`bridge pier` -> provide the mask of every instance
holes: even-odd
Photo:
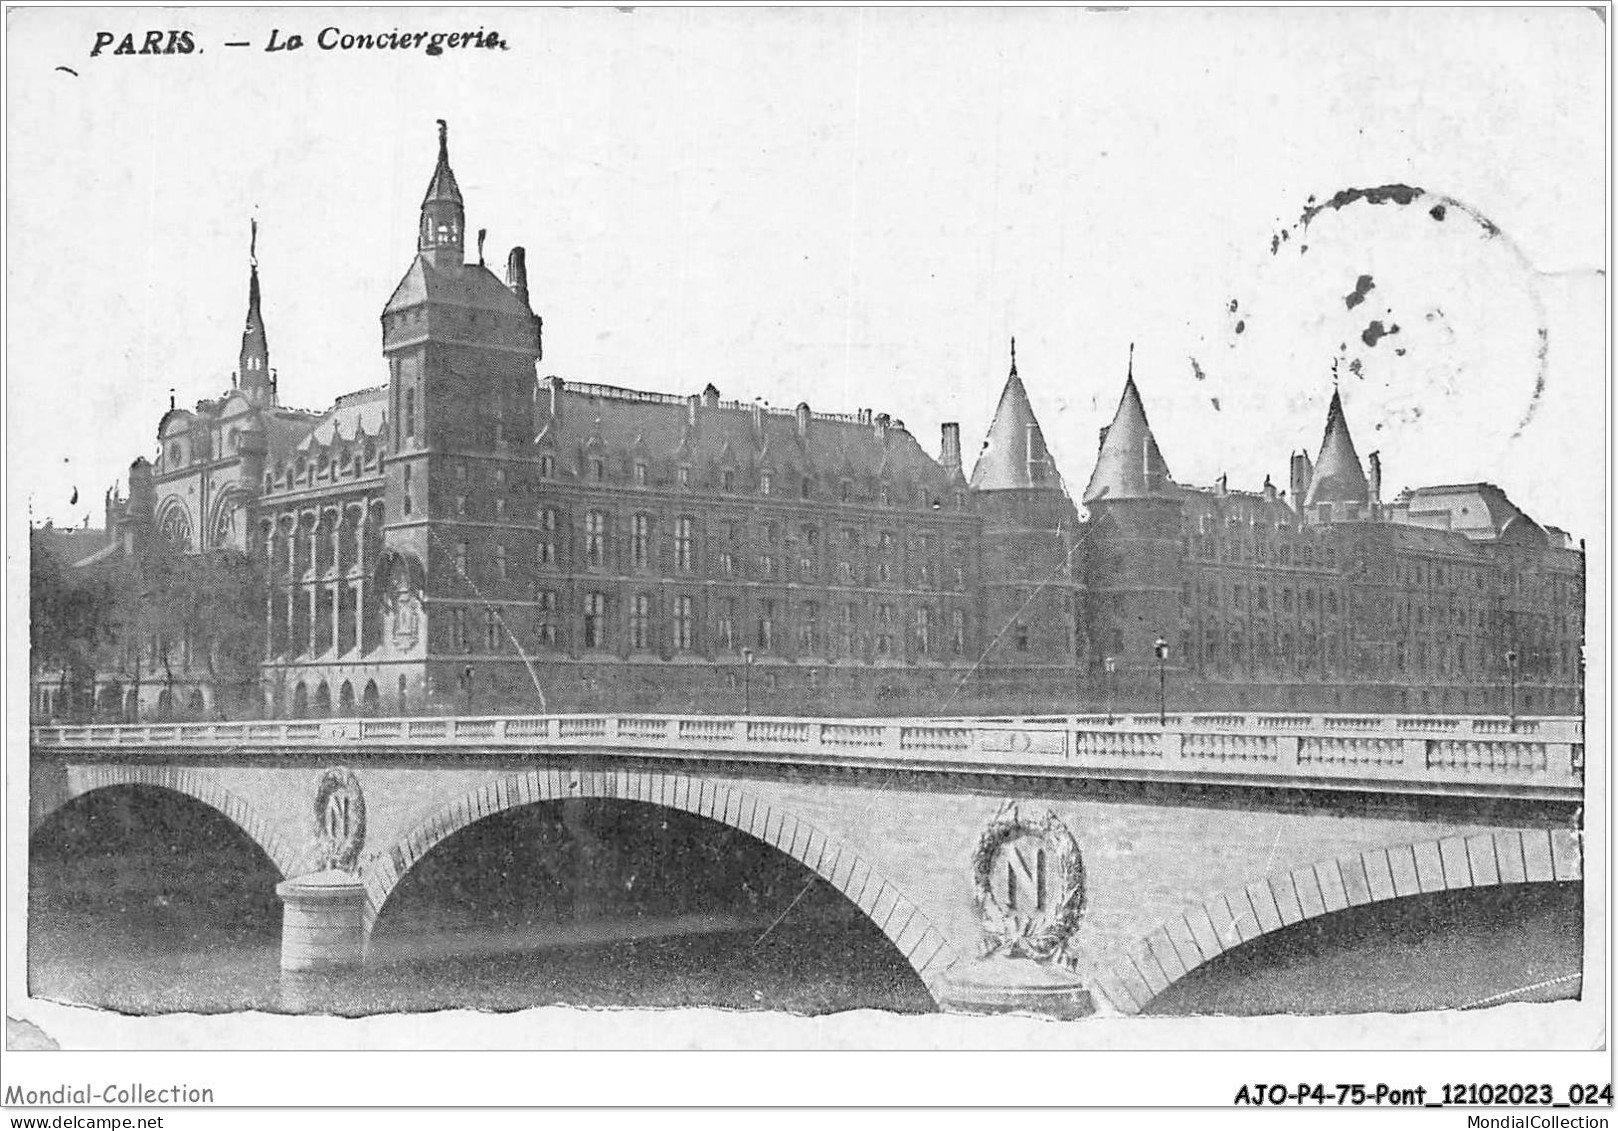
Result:
[[[972,1013],[1008,1013],[1031,1014],[1057,1020],[1067,1020],[1091,1016],[1096,1010],[1093,996],[1078,976],[1058,965],[1025,959],[995,956],[962,964],[944,976],[934,987],[934,995],[940,1007],[949,1012]]]
[[[283,924],[281,966],[282,971],[331,970],[361,965],[364,950],[366,888],[354,874],[337,870],[327,870],[297,877],[278,884],[275,892],[283,900]]]

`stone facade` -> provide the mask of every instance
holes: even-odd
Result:
[[[653,393],[539,377],[543,324],[531,305],[523,248],[511,250],[504,279],[465,257],[465,211],[442,131],[414,258],[381,315],[387,384],[343,396],[324,414],[282,408],[267,345],[255,262],[239,369],[227,395],[162,417],[157,460],[133,465],[128,499],[109,497],[110,546],[87,565],[134,553],[157,537],[187,553],[240,552],[256,564],[263,588],[261,696],[248,704],[217,693],[187,647],[171,649],[162,687],[134,659],[151,641],[109,647],[103,683],[121,688],[112,710],[127,715],[268,713],[286,715],[702,710],[764,714],[1024,714],[1135,708],[1295,710],[1570,713],[1581,710],[1584,558],[1559,531],[1537,525],[1489,483],[1425,488],[1383,503],[1377,454],[1366,475],[1335,396],[1318,460],[1293,456],[1289,495],[1174,483],[1131,373],[1079,508],[1058,475],[1014,360],[981,456],[967,479],[957,425],[946,424],[935,460],[896,418],[869,410],[837,414],[724,400],[712,384],[693,396]],[[35,671],[35,710],[64,716],[99,698],[62,694],[60,673]]]

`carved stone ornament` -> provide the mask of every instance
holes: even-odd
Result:
[[[322,772],[317,783],[313,806],[314,829],[311,846],[313,870],[355,871],[364,845],[366,829],[365,801],[359,782],[353,771],[345,768],[331,768]]]
[[[1038,821],[1023,820],[1013,802],[1003,806],[983,832],[973,858],[976,901],[985,934],[985,955],[1026,958],[1066,965],[1072,960],[1067,950],[1082,920],[1087,902],[1084,867],[1077,841],[1069,829],[1050,810]]]

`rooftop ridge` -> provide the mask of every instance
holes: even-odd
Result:
[[[570,392],[597,399],[622,401],[630,403],[653,404],[687,407],[698,394],[687,395],[634,389],[601,383],[562,380],[563,392]],[[716,407],[723,410],[752,412],[756,409],[767,415],[788,418],[796,416],[796,409],[740,400],[720,400]],[[863,424],[872,422],[864,413],[836,413],[810,410],[810,419],[836,423]]]

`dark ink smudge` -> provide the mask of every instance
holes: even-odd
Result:
[[[1399,333],[1400,327],[1396,324],[1389,324],[1386,328],[1381,320],[1373,320],[1361,334],[1361,339],[1365,345],[1374,347],[1381,338],[1390,335]]]
[[[1367,295],[1375,286],[1371,275],[1363,274],[1358,276],[1353,292],[1343,298],[1348,309],[1352,309],[1362,303]]]
[[[1442,204],[1438,204],[1429,210],[1429,215],[1436,221],[1443,222],[1446,217],[1446,207]]]

